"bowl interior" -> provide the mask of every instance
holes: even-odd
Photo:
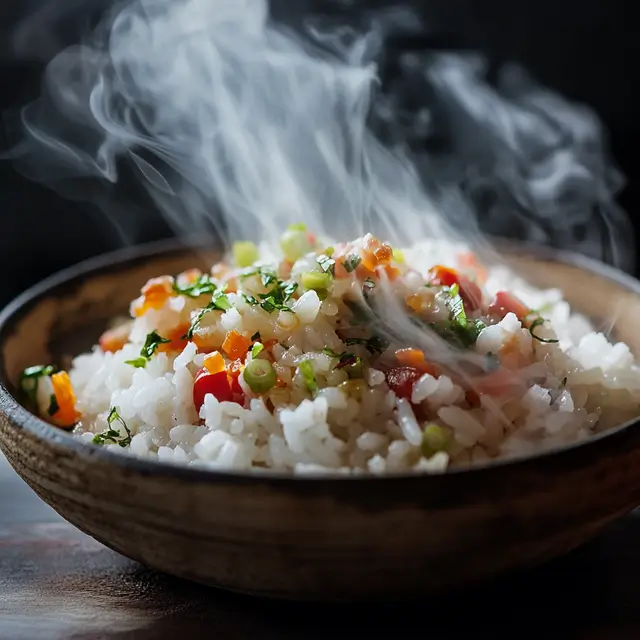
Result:
[[[156,248],[134,250],[123,256],[106,258],[96,261],[97,268],[87,270],[82,265],[68,271],[68,277],[54,277],[27,293],[22,303],[18,302],[0,331],[0,356],[3,366],[0,375],[4,384],[13,392],[22,369],[37,363],[55,363],[66,366],[70,357],[91,347],[114,316],[127,315],[130,302],[139,295],[140,288],[149,278],[164,274],[175,274],[193,266],[206,270],[219,256],[219,252],[197,250],[175,244]],[[640,353],[640,334],[637,330],[637,319],[640,315],[640,283],[624,274],[573,254],[554,254],[548,250],[528,249],[511,245],[503,256],[510,265],[536,286],[559,288],[574,309],[584,314],[596,323],[596,328],[607,332],[615,325],[613,333],[616,339],[625,342],[636,355]]]

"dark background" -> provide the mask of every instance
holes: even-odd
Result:
[[[620,200],[633,219],[636,230],[635,213],[640,203],[640,166],[636,160],[640,143],[640,124],[637,113],[637,77],[638,28],[629,12],[630,2],[603,0],[564,1],[450,0],[411,3],[421,12],[427,27],[421,34],[397,37],[391,44],[382,80],[388,84],[397,72],[392,61],[401,51],[429,47],[478,48],[496,61],[511,60],[521,61],[539,80],[571,98],[589,104],[598,112],[610,133],[612,154],[629,180]],[[124,240],[114,225],[96,208],[65,200],[45,188],[32,184],[17,174],[9,163],[0,161],[0,305],[37,280],[80,259],[118,247]],[[12,134],[10,111],[36,96],[44,65],[58,49],[78,39],[104,8],[112,4],[109,0],[4,0],[0,9],[0,109],[5,115],[0,140],[6,145]],[[389,2],[323,2],[307,0],[275,0],[272,5],[275,16],[295,24],[310,10],[354,15]],[[122,207],[122,219],[130,242],[144,242],[170,234],[160,217],[147,206],[134,208],[130,205]],[[19,25],[27,15],[37,15],[30,31],[20,32]],[[21,54],[15,55],[16,33]]]

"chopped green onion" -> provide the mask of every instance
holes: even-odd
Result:
[[[317,261],[321,268],[323,272],[331,274],[333,277],[335,274],[335,260],[323,254],[317,257]]]
[[[403,252],[399,249],[393,249],[393,253],[392,254],[393,260],[399,264],[404,264],[405,262],[405,257]]]
[[[543,343],[557,343],[560,341],[557,339],[546,339],[539,336],[534,333],[534,329],[539,326],[543,325],[546,321],[541,317],[537,317],[528,328],[530,333],[533,338]]]
[[[314,246],[309,237],[305,225],[291,225],[285,232],[282,237],[280,243],[281,249],[285,258],[291,262],[295,262],[303,256],[313,250]]]
[[[309,392],[314,393],[318,390],[318,387],[315,376],[315,373],[312,362],[309,360],[305,360],[299,363],[298,368],[303,378],[306,387]]]
[[[55,394],[51,394],[50,399],[50,404],[48,409],[48,413],[50,416],[54,416],[54,414],[58,412],[59,408],[59,405],[56,398]]]
[[[259,252],[257,247],[253,242],[247,241],[237,242],[233,244],[233,254],[234,260],[237,266],[242,268],[251,266],[256,261],[259,259]]]
[[[344,367],[345,370],[350,378],[363,378],[363,367],[362,360],[357,356],[354,361]]]
[[[253,393],[265,393],[275,386],[277,381],[276,374],[272,365],[268,360],[256,359],[248,363],[244,369],[243,374],[243,378]]]
[[[347,256],[343,262],[343,265],[346,271],[349,273],[353,272],[361,262],[362,258],[357,254],[351,254]]]
[[[451,436],[450,432],[434,423],[429,423],[424,427],[421,445],[421,452],[425,458],[430,458],[436,453],[442,451],[446,451],[451,441]]]
[[[260,353],[264,350],[264,346],[263,344],[259,342],[255,342],[251,349],[251,354],[253,359],[257,358]]]
[[[302,283],[305,289],[318,291],[327,289],[331,286],[332,280],[332,276],[328,273],[306,272],[302,274]]]
[[[324,255],[325,255],[330,258],[333,254],[335,250],[334,247],[328,247],[323,251]]]
[[[107,418],[108,429],[96,435],[93,439],[93,443],[97,445],[103,445],[107,443],[117,444],[123,448],[129,446],[132,439],[132,435],[125,421],[119,415],[116,408],[112,407]],[[120,422],[126,433],[126,436],[122,436],[119,430],[112,428],[112,425],[116,420]]]
[[[140,357],[134,360],[125,361],[125,363],[138,368],[145,368],[147,363],[154,354],[159,346],[162,344],[170,343],[172,340],[163,338],[154,330],[147,335],[143,346],[140,352]]]

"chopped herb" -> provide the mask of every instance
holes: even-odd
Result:
[[[50,376],[59,371],[58,368],[53,365],[36,365],[25,369],[22,373],[20,379],[20,387],[27,396],[30,402],[35,404],[39,380],[42,377]]]
[[[50,416],[54,416],[54,414],[58,412],[59,408],[59,405],[56,397],[55,394],[51,394],[50,399],[50,404],[48,409],[48,413]]]
[[[334,251],[334,247],[328,247],[323,251],[324,255],[325,255],[330,258],[333,255]]]
[[[242,294],[242,296],[247,303],[254,306],[259,304],[259,302],[255,297],[244,294]]]
[[[327,348],[322,350],[324,354],[329,356],[333,358],[337,358],[339,361],[335,368],[343,368],[352,365],[356,364],[361,361],[359,357],[352,353],[347,352],[339,353]]]
[[[221,311],[225,311],[231,308],[232,306],[228,299],[227,295],[224,292],[226,287],[216,291],[213,296],[212,302],[198,312],[198,313],[192,322],[186,335],[187,340],[191,340],[196,329],[204,316],[211,311],[216,310]]]
[[[133,360],[128,360],[124,362],[136,368],[145,368],[147,363],[147,359],[143,357],[140,357]]]
[[[336,261],[324,254],[322,254],[316,259],[321,268],[323,272],[331,274],[331,276],[335,276],[335,262]]]
[[[173,289],[176,293],[193,298],[197,298],[206,294],[211,294],[216,290],[216,286],[212,281],[210,276],[206,274],[202,274],[195,282],[187,284],[183,286],[180,285],[176,282],[173,283]]]
[[[123,448],[129,446],[132,439],[132,435],[126,423],[118,413],[116,408],[112,407],[107,418],[108,429],[96,435],[93,439],[93,443],[97,445],[103,445],[107,443],[116,444]],[[115,421],[119,421],[126,433],[126,437],[122,435],[119,430],[111,428]]]
[[[272,268],[268,267],[261,267],[253,269],[245,271],[239,276],[242,280],[254,276],[259,276],[262,284],[265,287],[269,287],[272,283],[278,282],[278,278],[276,272]]]
[[[379,336],[375,335],[368,339],[362,338],[348,338],[345,340],[345,344],[350,345],[356,345],[356,344],[364,346],[372,355],[384,353],[383,352],[388,348],[390,343],[385,339]]]
[[[358,266],[361,263],[362,259],[358,254],[351,254],[347,256],[343,262],[343,265],[346,271],[349,273],[353,272]]]
[[[252,347],[251,350],[251,354],[254,359],[264,350],[264,346],[263,344],[259,342],[255,342]]]
[[[534,329],[539,326],[543,325],[546,321],[541,317],[537,317],[531,324],[528,328],[531,336],[535,339],[543,343],[557,343],[560,341],[557,339],[546,339],[539,336],[534,333]]]
[[[254,341],[259,341],[261,338],[260,333],[258,330],[256,333],[251,336],[251,340]],[[257,304],[257,301],[256,302]]]
[[[314,369],[311,360],[305,360],[299,363],[298,367],[303,378],[307,389],[310,393],[314,393],[318,390],[318,386],[316,381]]]
[[[134,360],[125,361],[125,363],[138,368],[144,368],[159,346],[162,344],[170,343],[172,340],[163,338],[154,330],[147,335],[145,342],[140,352],[140,357]]]

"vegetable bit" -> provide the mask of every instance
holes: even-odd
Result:
[[[171,343],[171,339],[162,338],[155,330],[147,334],[143,347],[140,352],[140,357],[133,360],[128,360],[124,362],[136,368],[145,368],[148,362],[161,344],[166,344]]]
[[[127,447],[131,444],[132,434],[126,423],[118,413],[116,407],[112,407],[107,418],[108,429],[94,436],[92,442],[97,445],[112,444],[116,444],[123,448]],[[126,433],[122,435],[121,431],[112,427],[113,423],[118,421]]]
[[[255,359],[248,363],[244,369],[243,374],[243,378],[253,393],[260,394],[266,393],[276,385],[277,381],[277,377],[274,369],[272,365],[269,361],[262,359]]]
[[[43,377],[49,377],[58,371],[58,368],[53,365],[36,365],[25,369],[22,373],[20,379],[20,388],[26,395],[30,403],[35,406],[37,402],[37,394],[39,379]]]
[[[452,441],[452,436],[450,432],[442,427],[434,423],[427,423],[423,430],[423,435],[421,443],[421,451],[423,456],[428,459],[437,453],[448,449]]]
[[[303,378],[306,387],[309,392],[313,394],[318,391],[318,385],[316,380],[315,373],[312,362],[309,360],[305,360],[299,363],[298,368]]]

